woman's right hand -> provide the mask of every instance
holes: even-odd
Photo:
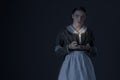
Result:
[[[79,49],[80,48],[77,43],[77,41],[74,41],[72,42],[68,45],[69,49]]]

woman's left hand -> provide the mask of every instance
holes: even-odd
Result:
[[[89,43],[85,45],[76,45],[79,46],[79,49],[83,49],[88,50],[90,49],[90,47]]]

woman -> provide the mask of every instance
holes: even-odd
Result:
[[[94,44],[95,39],[94,38],[92,31],[87,27],[84,24],[86,17],[86,11],[84,7],[78,7],[80,8],[76,8],[72,11],[72,15],[73,23],[67,26],[62,30],[61,30],[57,36],[56,40],[55,53],[58,56],[64,56],[64,60],[61,67],[58,77],[58,80],[96,80],[96,76],[95,75],[93,63],[92,59],[95,58],[97,51],[97,49]]]

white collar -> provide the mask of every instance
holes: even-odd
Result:
[[[70,26],[67,26],[67,30],[71,32],[72,33],[79,34],[80,35],[86,31],[88,29],[86,28],[88,27],[84,26],[78,31],[80,32],[78,32],[74,29],[72,25],[68,25]]]

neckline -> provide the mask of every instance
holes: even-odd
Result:
[[[83,26],[79,31],[78,33],[73,27],[71,23],[70,25],[67,26],[67,31],[68,31],[73,34],[81,34],[86,32],[87,30],[87,28],[84,24]],[[80,31],[81,31],[81,32],[80,33]]]

